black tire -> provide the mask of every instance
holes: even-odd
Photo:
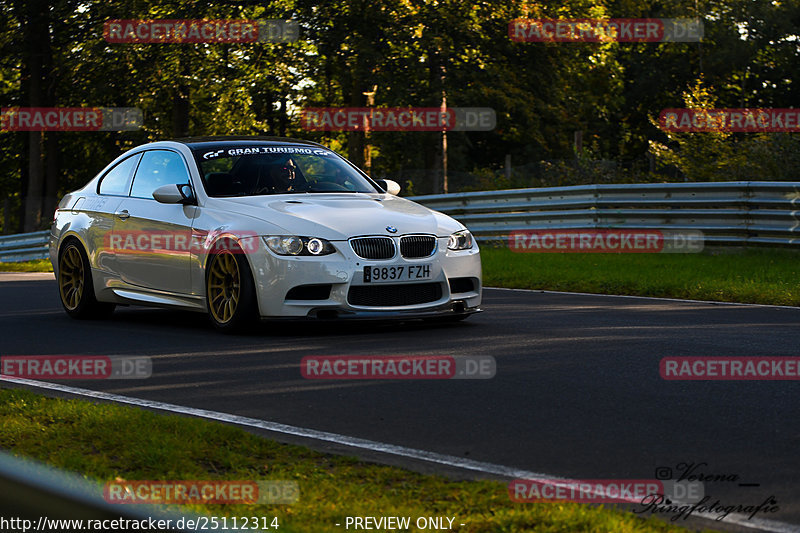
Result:
[[[58,272],[58,277],[57,281],[60,299],[65,311],[71,318],[78,319],[108,318],[114,310],[116,304],[97,301],[94,291],[91,269],[87,255],[80,243],[77,239],[72,238],[65,241],[59,251]]]
[[[225,247],[214,252],[208,259],[206,271],[206,305],[209,318],[217,330],[227,333],[235,333],[244,331],[253,327],[258,322],[259,314],[254,281],[247,259],[240,247],[232,244],[230,249]]]

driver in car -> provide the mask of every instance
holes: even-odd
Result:
[[[290,157],[284,164],[277,164],[272,166],[270,170],[270,175],[273,185],[274,190],[288,192],[296,190],[299,184],[296,180],[297,170],[295,164]]]

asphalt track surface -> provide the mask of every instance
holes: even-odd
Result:
[[[762,517],[800,527],[800,381],[664,381],[659,374],[659,361],[666,356],[798,356],[800,309],[557,293],[485,289],[484,313],[452,326],[349,324],[331,326],[266,324],[256,332],[241,336],[225,336],[213,330],[201,314],[122,306],[106,321],[74,321],[61,310],[54,279],[45,276],[0,274],[0,355],[147,355],[153,359],[153,376],[145,380],[73,381],[70,386],[255,418],[569,478],[586,479],[653,479],[657,468],[668,467],[676,474],[680,463],[706,463],[695,472],[738,477],[736,481],[705,483],[705,493],[727,505],[756,505],[773,495],[781,510]],[[300,358],[309,355],[493,355],[497,363],[496,377],[486,380],[318,381],[301,377]]]

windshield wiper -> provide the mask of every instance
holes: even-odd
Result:
[[[285,191],[281,193],[274,193],[277,194],[282,194],[305,193],[357,193],[363,191],[359,191],[332,189],[309,187],[301,190],[297,190]]]

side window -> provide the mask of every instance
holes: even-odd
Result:
[[[127,196],[129,188],[129,179],[135,168],[142,154],[137,154],[122,161],[105,174],[100,181],[98,192],[104,195],[116,195]]]
[[[138,198],[153,199],[152,192],[163,185],[174,184],[187,184],[191,182],[182,157],[178,153],[162,150],[152,150],[144,153],[135,175],[130,196]]]

